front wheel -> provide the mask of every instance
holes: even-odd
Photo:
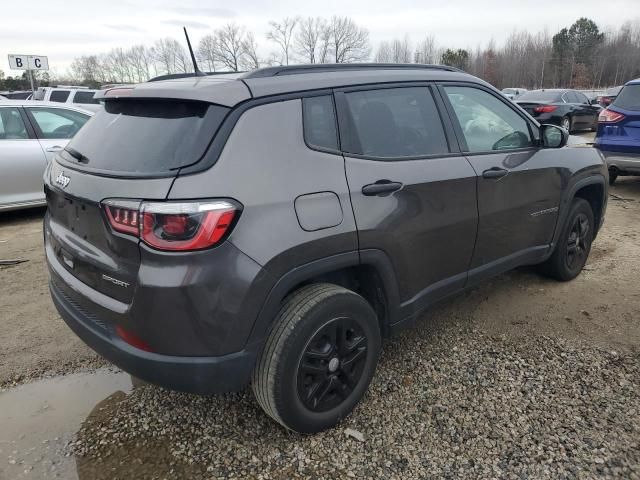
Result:
[[[562,232],[555,247],[554,253],[542,266],[543,271],[550,276],[562,281],[568,281],[574,279],[582,270],[587,260],[590,251],[594,233],[594,216],[590,204],[582,198],[574,198]]]
[[[351,412],[366,390],[373,376],[379,357],[381,341],[376,313],[366,300],[354,292],[332,284],[314,284],[299,289],[286,299],[275,321],[274,327],[258,360],[252,377],[252,387],[258,403],[269,416],[290,430],[303,433],[314,433],[332,427]]]

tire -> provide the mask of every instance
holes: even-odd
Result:
[[[560,281],[569,281],[578,276],[586,263],[591,247],[594,231],[594,216],[590,204],[582,198],[575,198],[570,206],[570,210],[552,256],[541,265],[544,273]]]
[[[617,168],[612,168],[610,169],[609,170],[609,185],[613,186],[619,174]]]
[[[561,120],[560,126],[563,128],[565,128],[570,134],[572,130],[572,122],[570,117],[568,116],[564,116]]]
[[[353,291],[331,284],[316,284],[303,287],[286,298],[275,320],[273,328],[257,361],[252,378],[252,389],[259,404],[268,415],[288,429],[302,433],[315,433],[334,426],[351,412],[365,392],[374,374],[381,348],[381,339],[377,316],[368,302]]]

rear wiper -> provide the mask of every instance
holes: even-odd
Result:
[[[65,150],[68,154],[79,162],[85,164],[89,163],[89,159],[76,150],[72,148],[71,148],[66,147]]]

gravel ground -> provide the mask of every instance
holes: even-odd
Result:
[[[592,478],[598,476],[640,479],[640,355],[599,349],[544,337],[517,340],[488,336],[481,331],[465,328],[463,319],[445,326],[417,329],[387,344],[376,377],[363,403],[336,429],[311,437],[286,432],[263,414],[249,392],[212,398],[169,392],[148,385],[137,389],[129,396],[117,397],[90,416],[71,449],[84,460],[78,462],[80,478],[131,478],[162,478],[166,475],[188,472],[191,478],[477,478]],[[173,460],[149,469],[145,461],[135,461],[151,449],[165,450]],[[129,465],[125,475],[119,477],[113,463]],[[346,434],[349,428],[364,435],[362,441]]]

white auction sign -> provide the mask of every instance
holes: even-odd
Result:
[[[8,54],[10,69],[17,70],[49,70],[48,61],[48,57],[36,55],[24,55]]]

